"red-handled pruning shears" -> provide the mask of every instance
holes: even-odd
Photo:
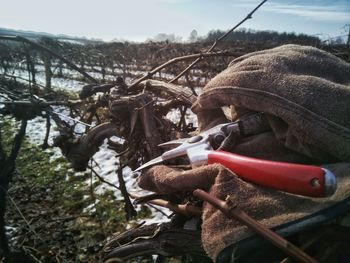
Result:
[[[173,159],[187,154],[192,166],[195,167],[208,164],[220,163],[244,180],[260,185],[295,194],[314,197],[324,197],[332,195],[336,189],[336,178],[334,174],[327,169],[316,166],[288,163],[257,159],[219,150],[214,150],[213,145],[217,145],[222,142],[233,132],[239,132],[239,122],[233,122],[218,125],[208,130],[190,138],[176,140],[161,144],[159,146],[166,147],[176,146],[178,147],[165,152],[160,156],[150,161],[139,167],[136,171],[140,170],[153,165],[162,163],[167,160]]]

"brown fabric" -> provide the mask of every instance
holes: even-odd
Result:
[[[336,193],[332,196],[328,198],[308,198],[277,191],[251,184],[240,179],[235,175],[219,164],[215,164],[201,167],[187,171],[183,171],[170,168],[166,166],[156,166],[141,175],[139,179],[139,186],[144,189],[159,193],[172,193],[182,191],[191,191],[199,188],[208,191],[219,198],[224,199],[228,195],[234,198],[236,204],[247,213],[260,222],[267,226],[272,227],[297,219],[330,206],[350,196],[350,163],[339,163],[325,166],[336,174],[338,182],[338,187]],[[202,240],[203,246],[207,253],[214,261],[219,253],[227,246],[253,234],[251,230],[234,220],[226,218],[222,213],[205,202],[203,208]]]
[[[151,168],[147,172],[142,174],[138,179],[138,185],[143,189],[155,192],[162,194],[193,190],[198,188],[208,190],[214,182],[219,170],[217,165],[206,166],[200,167],[196,169],[185,171],[174,169],[168,167],[163,165],[159,165]]]
[[[315,164],[317,161],[304,155],[291,150],[286,148],[277,138],[276,140],[275,134],[271,131],[259,134],[242,138],[239,142],[231,151],[246,156],[268,160],[297,163]]]
[[[271,126],[277,138],[288,148],[311,157],[316,158],[324,162],[332,162],[336,160],[350,161],[350,65],[336,57],[328,53],[315,48],[295,45],[286,45],[276,48],[248,54],[234,60],[227,69],[211,80],[206,86],[203,93],[199,97],[193,107],[193,111],[197,114],[201,130],[208,129],[216,119],[223,119],[224,115],[217,112],[222,106],[233,105],[240,108],[269,113]],[[215,115],[210,114],[210,110],[215,110]]]
[[[139,180],[139,187],[159,193],[170,193],[193,190],[199,188],[206,190],[223,200],[228,194],[235,198],[237,205],[254,218],[267,226],[272,227],[300,218],[330,206],[350,196],[350,86],[350,65],[331,55],[315,48],[292,45],[288,45],[277,48],[253,53],[235,59],[227,69],[210,81],[193,106],[193,111],[197,114],[201,132],[227,120],[222,107],[233,105],[235,109],[234,116],[239,118],[248,112],[264,112],[272,130],[251,136],[242,138],[232,151],[244,155],[265,159],[302,163],[329,163],[341,159],[345,163],[334,163],[327,167],[337,175],[338,185],[336,193],[328,198],[308,198],[289,194],[247,183],[220,165],[216,164],[185,171],[177,170],[164,166],[156,166],[142,174]],[[253,234],[250,230],[233,220],[228,219],[221,213],[205,202],[203,206],[202,243],[207,253],[215,261],[219,252],[227,246]]]
[[[237,205],[254,218],[268,227],[272,227],[280,225],[316,212],[320,210],[328,207],[350,196],[350,163],[339,163],[328,166],[337,176],[338,182],[338,187],[336,192],[331,198],[308,198],[270,190],[253,185],[242,181],[236,177],[218,178],[210,191],[210,193],[223,199],[228,195],[234,196]],[[249,236],[254,232],[234,220],[228,219],[210,205],[205,202],[204,207],[202,230],[202,243],[209,256],[215,261],[218,254],[227,246]],[[237,181],[241,182],[239,185]]]

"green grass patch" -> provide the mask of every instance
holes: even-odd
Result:
[[[44,259],[47,255],[43,252],[53,250],[64,263],[70,256],[75,258],[70,262],[78,262],[74,260],[85,262],[96,262],[103,240],[114,233],[124,231],[127,225],[134,224],[125,220],[124,203],[118,200],[113,191],[107,190],[102,194],[91,193],[90,178],[90,171],[74,173],[63,157],[53,159],[51,149],[43,151],[40,146],[35,145],[25,138],[16,161],[16,172],[10,186],[9,193],[15,201],[27,220],[33,224],[32,228],[42,235],[45,242],[38,242],[34,236],[28,239],[28,230],[18,232],[18,239],[23,244],[36,249],[36,257]],[[3,118],[1,125],[1,142],[4,150],[9,154],[16,131],[16,126],[13,119]],[[9,225],[14,224],[25,227],[25,222],[18,216],[18,212],[9,203],[8,219]],[[140,214],[139,219],[150,215],[150,209],[144,208]],[[64,251],[69,242],[70,253],[63,253],[58,251]],[[97,179],[93,184],[93,189],[101,184]]]

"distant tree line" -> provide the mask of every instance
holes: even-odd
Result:
[[[286,32],[281,32],[267,30],[265,31],[259,31],[251,29],[243,29],[245,28],[232,32],[224,41],[228,42],[259,43],[270,43],[273,45],[289,43],[301,44],[306,45],[320,45],[321,41],[318,37],[304,34],[297,34],[293,32],[288,33]],[[213,42],[226,32],[222,30],[211,30],[203,40],[203,41],[208,42]]]
[[[231,33],[224,41],[227,42],[265,44],[269,44],[274,45],[290,43],[307,45],[318,46],[321,44],[321,40],[317,36],[313,36],[305,34],[297,34],[293,32],[280,32],[268,30],[261,31],[257,30],[243,28],[238,30]],[[208,32],[205,36],[200,36],[197,31],[198,30],[193,29],[190,33],[186,41],[180,37],[173,34],[169,34],[161,33],[152,38],[147,39],[146,42],[157,42],[180,43],[189,43],[208,42],[212,42],[212,43],[226,32],[225,30],[212,30]]]

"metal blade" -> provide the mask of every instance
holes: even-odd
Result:
[[[188,140],[190,138],[182,138],[180,139],[174,140],[159,144],[158,146],[161,147],[165,148],[166,147],[176,147],[182,144]]]
[[[148,162],[142,165],[133,172],[137,172],[150,166],[153,166],[154,165],[163,163],[164,160],[163,160],[162,156],[160,156],[156,158],[151,160]]]

